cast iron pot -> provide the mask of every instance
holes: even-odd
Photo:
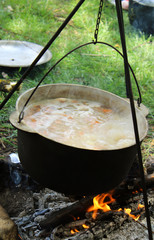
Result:
[[[20,123],[18,122],[19,114],[22,108],[33,89],[30,89],[21,95],[18,99],[16,105],[16,111],[10,115],[11,124],[17,128],[18,136],[18,152],[22,165],[32,178],[44,186],[53,189],[53,190],[67,194],[80,195],[86,195],[97,194],[108,191],[116,187],[127,175],[130,169],[136,154],[136,144],[122,149],[106,150],[93,150],[78,148],[63,144],[47,138],[40,135],[26,125],[23,119]],[[111,93],[98,89],[86,86],[66,84],[50,84],[39,87],[27,105],[41,100],[60,97],[66,97],[78,99],[86,99],[100,102],[103,106],[118,110],[120,114],[130,115],[130,104],[125,100]],[[137,116],[139,120],[139,128],[141,132],[140,140],[143,140],[147,133],[147,122],[144,116],[140,110],[136,109]]]

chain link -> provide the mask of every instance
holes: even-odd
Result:
[[[100,2],[98,14],[97,18],[96,27],[94,34],[94,44],[98,43],[97,42],[99,27],[99,26],[101,18],[102,11],[103,5],[103,0],[100,0]]]

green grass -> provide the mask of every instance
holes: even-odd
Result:
[[[45,46],[78,2],[78,0],[41,0],[37,1],[29,0],[2,0],[0,7],[0,39],[15,40],[23,40],[33,42]],[[97,87],[112,92],[126,98],[125,83],[123,61],[119,54],[112,49],[102,44],[97,44],[85,47],[78,50],[71,54],[60,63],[45,79],[43,84],[50,83],[57,83],[61,82],[82,84]],[[100,0],[86,0],[78,11],[60,35],[54,42],[50,48],[53,56],[50,62],[41,66],[35,67],[25,80],[20,91],[15,93],[9,101],[1,111],[0,120],[1,123],[8,122],[10,112],[14,110],[16,101],[20,93],[24,92],[25,90],[35,86],[48,70],[52,66],[63,56],[69,51],[81,44],[92,41],[94,33],[99,5]],[[153,67],[154,57],[153,50],[153,36],[148,37],[137,31],[130,25],[128,17],[128,12],[123,11],[125,27],[126,44],[127,48],[129,62],[133,69],[137,78],[141,91],[143,100],[143,104],[147,106],[150,110],[150,119],[153,115]],[[122,51],[118,25],[115,7],[104,1],[104,5],[102,15],[99,31],[98,40],[106,42],[114,46],[120,51]],[[0,67],[0,78],[2,78],[1,73],[6,72],[10,78],[14,78],[19,79],[26,69],[9,69]],[[136,100],[138,97],[137,89],[132,77],[133,96]],[[0,101],[4,100],[4,94],[0,93]]]

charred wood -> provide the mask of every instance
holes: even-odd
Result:
[[[49,214],[46,214],[46,219],[42,221],[39,223],[41,228],[51,227],[53,228],[59,225],[59,224],[66,223],[72,220],[73,220],[74,216],[82,215],[92,204],[93,198],[95,196],[91,196],[82,199],[78,201],[77,201],[71,205],[61,209]]]
[[[50,213],[46,215],[44,220],[40,221],[40,223],[39,223],[41,228],[46,228],[50,227],[54,228],[60,224],[65,224],[71,221],[72,221],[75,216],[80,216],[85,214],[87,209],[93,204],[93,197],[95,196],[89,196],[77,201],[69,206],[66,207]],[[132,197],[132,192],[137,189],[137,190],[141,188],[141,180],[142,179],[138,178],[133,180],[131,183],[133,187],[134,188],[128,187],[128,182],[124,182],[114,190],[114,194],[112,195],[116,197],[116,202],[114,205],[124,202],[130,198]],[[147,187],[152,187],[154,182],[154,175],[152,174],[147,176],[146,176],[145,180],[147,185]],[[109,214],[108,212],[107,215]]]

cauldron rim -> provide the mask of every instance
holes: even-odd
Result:
[[[93,149],[83,148],[71,145],[66,144],[60,141],[57,141],[49,137],[42,135],[31,128],[27,125],[25,124],[24,120],[20,123],[19,124],[17,120],[19,115],[18,111],[14,111],[10,116],[10,121],[13,126],[17,129],[23,130],[28,132],[37,134],[42,137],[48,140],[49,140],[66,147],[74,148],[82,150],[95,151],[97,152],[102,151],[114,151],[123,149],[136,145],[135,140],[133,143],[126,147],[120,148],[122,147],[111,149]],[[39,88],[45,88],[49,86],[75,86],[89,89],[93,89],[106,93],[119,99],[120,100],[121,100],[129,105],[129,102],[125,99],[115,94],[102,89],[96,88],[89,86],[82,85],[76,84],[57,83],[55,84],[48,84],[40,86]],[[16,103],[16,108],[19,108],[20,100],[23,96],[34,89],[36,88],[32,88],[30,89],[29,89],[20,95]],[[145,118],[145,123],[146,125],[144,133],[140,138],[140,141],[141,143],[147,134],[148,128],[148,123]],[[144,114],[140,111],[140,113],[138,109],[136,109],[142,117],[143,118],[144,118]]]

